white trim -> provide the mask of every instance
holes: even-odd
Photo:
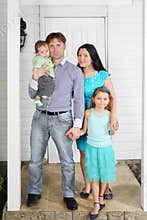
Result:
[[[66,18],[87,17],[106,17],[107,15],[107,7],[103,6],[100,6],[96,7],[93,5],[88,6],[84,5],[82,6],[78,6],[78,10],[77,11],[77,6],[72,6],[66,5],[61,7],[60,5],[52,5],[50,6],[40,6],[40,18],[43,17],[43,18],[46,17],[62,17]],[[40,26],[41,28],[41,25]]]
[[[83,5],[106,5],[104,6],[111,5],[129,5],[133,4],[133,0],[85,0],[87,1],[83,0],[79,0],[81,1],[77,0],[72,1],[66,0],[49,0],[51,1],[45,0],[20,0],[20,4],[23,5],[51,5],[62,6],[67,5],[71,6],[76,5],[76,6]]]
[[[141,174],[142,179],[141,190],[141,203],[144,211],[147,211],[147,4],[146,0],[144,0],[144,33],[143,37],[144,45],[144,80],[143,78],[144,84],[143,86],[144,90],[144,100],[143,117],[143,141],[142,158],[142,167]]]
[[[78,11],[76,6],[69,7],[71,6],[62,6],[62,11],[61,8],[58,4],[58,6],[40,6],[40,39],[44,39],[47,37],[43,34],[47,31],[45,31],[44,20],[45,17],[50,18],[56,17],[72,18],[88,17],[92,18],[98,17],[102,17],[106,18],[107,16],[107,7],[102,6],[96,7],[92,6],[94,5],[88,6],[78,6]],[[105,19],[106,21],[106,26],[107,24],[107,19]],[[106,33],[107,35],[107,31],[106,29]],[[107,65],[107,62],[106,63]]]
[[[19,4],[19,0],[8,0],[8,4],[7,37],[7,49],[8,47],[7,56],[7,148],[8,170],[8,211],[15,211],[20,210],[21,198],[21,183],[20,154],[20,105],[19,101],[20,97],[19,80],[19,62],[20,40],[20,31]]]

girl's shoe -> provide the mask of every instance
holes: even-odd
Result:
[[[80,193],[80,197],[84,199],[87,199],[92,191],[91,189],[89,193],[85,192],[84,193],[84,188]]]
[[[114,197],[113,196],[111,189],[109,187],[108,191],[109,189],[109,193],[104,193],[104,199],[106,200],[110,200]]]
[[[103,203],[100,203],[100,210],[99,211],[103,209],[104,207],[105,209],[105,203],[101,204]],[[104,200],[104,195],[99,195],[100,198],[101,196]]]
[[[89,216],[90,220],[94,220],[98,217],[100,209],[99,208],[98,213],[94,214],[93,215],[90,211]],[[94,202],[94,206],[95,205],[99,204],[100,206],[99,202]]]

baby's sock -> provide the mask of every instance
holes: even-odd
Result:
[[[35,102],[36,106],[40,107],[43,106],[42,102],[38,99],[37,99],[33,102]]]
[[[42,96],[43,99],[48,99],[48,96]]]

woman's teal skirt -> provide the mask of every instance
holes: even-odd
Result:
[[[85,151],[87,143],[87,134],[84,135],[80,137],[80,138],[76,140],[77,146],[77,148],[81,151]]]
[[[88,144],[86,145],[85,154],[85,172],[87,180],[92,181],[99,181],[109,183],[115,180],[116,176],[116,163],[114,153],[112,146],[100,147],[94,147]]]

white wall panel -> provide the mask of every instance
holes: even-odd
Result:
[[[7,16],[6,18],[7,10],[7,1],[1,0],[0,1],[0,43],[0,161],[6,161],[7,159],[7,117],[7,100],[6,102],[7,94],[7,51],[6,53],[7,47],[7,40],[6,42],[7,36]]]
[[[141,146],[142,142],[141,137],[142,133],[142,129],[141,125],[142,121],[142,89],[143,69],[143,65],[142,60],[143,60],[142,29],[143,20],[142,13],[142,5],[140,0],[140,4],[134,4],[133,6],[121,7],[109,7],[108,14],[109,19],[108,20],[108,41],[109,49],[108,47],[109,55],[109,70],[112,74],[112,79],[114,83],[116,90],[118,106],[118,115],[120,123],[120,128],[117,135],[113,137],[116,154],[117,159],[134,159],[141,158]]]
[[[26,41],[25,45],[20,54],[20,85],[21,91],[20,95],[21,113],[21,138],[22,160],[28,160],[30,156],[30,129],[32,117],[34,110],[34,104],[32,100],[30,98],[28,94],[28,85],[31,79],[32,73],[32,59],[34,55],[34,46],[35,42],[39,39],[39,7],[37,6],[24,6],[20,8],[20,10],[22,15],[27,24],[27,27],[25,31],[27,34]]]

